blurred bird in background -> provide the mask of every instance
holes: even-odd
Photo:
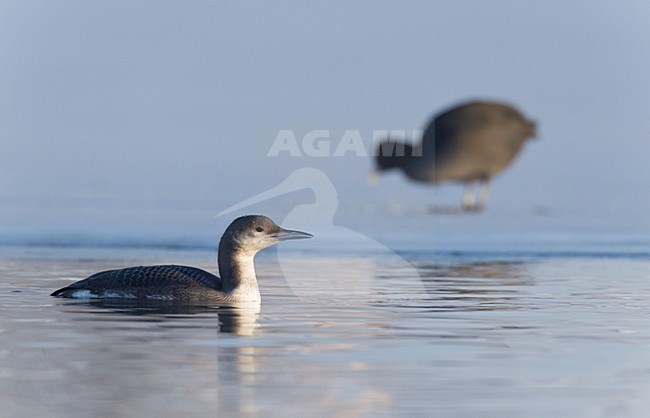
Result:
[[[489,197],[491,178],[506,168],[520,152],[526,140],[535,136],[535,124],[527,119],[514,107],[504,103],[484,101],[472,101],[451,108],[435,116],[428,125],[420,143],[411,145],[399,140],[388,139],[380,143],[374,154],[377,172],[393,169],[401,169],[410,178],[417,181],[435,184],[445,181],[467,183],[460,211],[480,211],[484,209]],[[480,183],[479,189],[475,192],[476,184]]]

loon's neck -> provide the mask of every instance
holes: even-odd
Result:
[[[260,294],[255,272],[254,261],[255,252],[247,251],[236,247],[228,243],[221,242],[219,246],[218,257],[218,266],[223,285],[223,291],[237,299],[252,301],[260,301]]]

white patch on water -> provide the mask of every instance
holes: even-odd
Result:
[[[134,294],[116,291],[106,291],[100,294],[96,294],[89,290],[84,289],[74,291],[70,296],[71,298],[88,299],[114,298],[129,299],[133,299],[137,298]]]
[[[109,291],[105,291],[101,296],[105,298],[116,298],[129,299],[133,299],[138,298],[133,294],[123,292]]]
[[[75,290],[71,295],[72,298],[98,298],[100,297],[96,294],[95,294],[88,290]]]
[[[152,295],[147,295],[146,298],[152,300],[173,300],[173,297],[168,295],[165,295],[156,294]]]

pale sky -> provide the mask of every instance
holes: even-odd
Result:
[[[359,130],[369,145],[373,129],[422,129],[432,114],[468,98],[502,99],[514,104],[539,125],[538,140],[530,142],[516,163],[494,182],[490,211],[542,207],[618,217],[650,213],[650,3],[646,1],[405,1],[312,2],[290,1],[229,2],[199,1],[4,1],[0,8],[0,199],[45,198],[158,199],[221,202],[228,205],[276,185],[298,167],[316,167],[326,172],[336,186],[341,204],[406,202],[412,205],[460,201],[461,188],[447,187],[440,190],[417,186],[396,174],[383,178],[375,189],[366,184],[370,158],[266,157],[279,130],[294,130],[298,138],[314,129],[329,130],[334,148],[345,130]]]

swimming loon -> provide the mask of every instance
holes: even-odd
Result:
[[[227,228],[220,241],[218,251],[218,265],[221,278],[198,268],[174,265],[140,266],[99,272],[87,278],[55,291],[50,296],[73,298],[119,298],[165,300],[217,303],[226,302],[260,302],[261,298],[254,267],[254,257],[258,251],[285,240],[311,238],[311,234],[299,231],[287,230],[280,227],[267,217],[259,215],[250,215],[237,218]]]
[[[526,139],[535,136],[535,124],[525,119],[519,111],[508,104],[484,101],[472,101],[453,107],[435,116],[426,128],[421,142],[412,146],[399,141],[388,139],[379,144],[374,155],[376,166],[378,172],[395,168],[403,170],[408,177],[416,181],[434,183],[454,181],[468,183],[463,199],[462,210],[482,210],[487,202],[489,193],[489,183],[492,177],[507,167],[521,150]],[[477,202],[474,193],[474,186],[477,181],[481,183],[480,195]]]

